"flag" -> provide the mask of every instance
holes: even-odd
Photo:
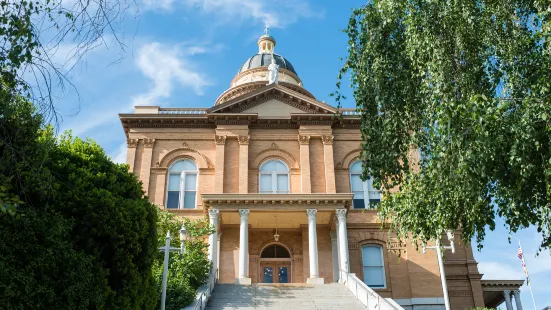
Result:
[[[522,249],[519,244],[518,253],[517,251],[517,256],[521,259],[524,272],[526,277],[527,285],[530,285],[530,281],[528,273],[525,262]]]

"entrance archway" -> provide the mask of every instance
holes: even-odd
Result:
[[[260,273],[259,278],[260,283],[292,283],[292,262],[291,253],[287,247],[279,243],[272,243],[267,245],[260,251],[259,268]]]

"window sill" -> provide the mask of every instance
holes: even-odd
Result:
[[[199,208],[193,209],[168,209],[164,208],[162,209],[170,213],[203,213],[206,211],[203,209],[197,209]]]
[[[377,209],[357,209],[351,208],[350,207],[349,212],[357,213],[361,212],[364,213],[362,212],[371,213],[377,213]]]

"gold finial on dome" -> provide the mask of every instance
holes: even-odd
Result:
[[[269,29],[268,22],[266,19],[265,24],[265,31],[264,29],[265,34],[260,37],[258,41],[259,51],[260,54],[263,54],[274,53],[274,49],[276,42],[274,38],[270,35],[269,34]]]

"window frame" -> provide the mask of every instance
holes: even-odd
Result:
[[[386,289],[387,287],[386,269],[383,250],[385,249],[382,245],[374,243],[367,243],[360,246],[362,261],[362,271],[363,277],[362,282],[363,280],[364,284],[373,289]],[[380,250],[381,260],[381,266],[365,266],[363,263],[363,254],[364,256],[363,249],[366,247],[370,247],[377,248]],[[382,270],[382,278],[383,286],[371,286],[366,283],[366,275],[364,271],[365,267],[380,267]]]
[[[283,161],[279,159],[269,159],[262,163],[259,168],[258,183],[258,192],[262,194],[290,194],[290,170],[287,164]],[[282,163],[286,168],[288,172],[284,173],[273,171],[267,171],[263,172],[261,167],[272,161],[276,161]],[[261,190],[261,183],[262,175],[272,175],[271,189],[273,189],[269,192]],[[277,191],[277,175],[287,175],[287,192]]]
[[[165,210],[192,210],[197,209],[197,197],[199,176],[198,169],[194,170],[185,170],[173,172],[170,171],[170,167],[175,164],[181,161],[188,161],[193,163],[197,169],[197,165],[194,160],[185,159],[174,161],[167,170],[167,182],[165,200]],[[170,175],[179,175],[180,177],[179,181],[178,198],[178,208],[168,208],[168,198],[169,192],[175,192],[169,190]],[[185,203],[184,199],[186,191],[189,192],[195,192],[193,208],[185,208]],[[185,188],[186,176],[196,174],[195,186],[195,190],[186,190]]]
[[[363,210],[361,209],[369,210],[373,210],[377,208],[371,206],[370,197],[372,192],[379,193],[377,194],[381,195],[381,191],[373,187],[374,186],[369,187],[369,179],[365,181],[361,180],[361,173],[353,173],[351,167],[358,163],[361,165],[361,161],[355,160],[350,164],[349,173],[350,192],[355,193],[353,190],[353,180],[351,176],[356,175],[360,176],[360,180],[362,181],[362,188],[364,204],[364,208],[356,208],[353,202],[353,209]],[[379,201],[383,198],[381,197]]]

